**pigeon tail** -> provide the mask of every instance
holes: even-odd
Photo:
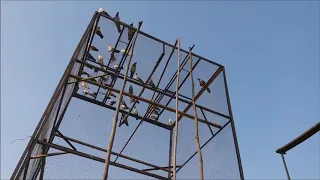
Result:
[[[130,72],[130,78],[133,78],[134,72]]]
[[[210,93],[211,93],[211,91],[208,87],[206,90]]]

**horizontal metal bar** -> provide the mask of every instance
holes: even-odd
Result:
[[[307,139],[311,137],[311,136],[315,134],[319,131],[320,131],[320,121],[312,127],[296,138],[287,144],[277,150],[276,149],[276,153],[282,154],[286,154],[286,152],[303,142]]]
[[[57,152],[55,153],[42,154],[35,156],[33,156],[29,159],[43,158],[41,157],[48,157],[60,155],[69,154],[65,152]]]
[[[96,100],[94,100],[90,98],[79,94],[75,94],[74,97],[82,100],[87,101],[100,106],[103,107],[113,110],[117,109],[116,108],[112,106],[108,105]],[[159,127],[166,128],[164,129],[170,130],[170,126],[166,124],[146,118],[145,117],[144,121],[150,123]],[[137,116],[131,113],[129,113],[121,109],[119,111],[122,113],[127,113],[132,117],[140,119],[144,118],[141,116]]]
[[[123,95],[129,97],[136,99],[137,99],[146,103],[151,104],[156,106],[167,110],[173,112],[175,112],[175,109],[172,108],[161,104],[156,103],[147,99],[137,96],[131,94],[126,92],[123,92]],[[86,81],[87,83],[92,84],[97,86],[101,86],[102,88],[107,89],[116,93],[119,93],[120,91],[116,89],[91,81]],[[211,122],[208,122],[204,120],[199,118],[198,121],[205,124],[208,124],[217,128],[221,128],[221,126]],[[181,117],[183,116],[188,118],[192,120],[194,120],[192,115],[188,114],[184,112],[178,111],[178,115],[179,113]],[[69,76],[76,79],[80,79],[81,77],[73,75],[71,75]]]
[[[104,163],[105,161],[106,160],[95,156],[94,156],[78,151],[74,150],[58,145],[50,143],[45,142],[40,140],[37,140],[37,143],[45,145],[55,149],[61,150],[72,154],[76,155],[93,160]],[[124,165],[110,161],[110,165],[131,171],[146,175],[154,178],[161,179],[169,179],[152,173],[147,172],[134,168]]]
[[[156,170],[160,170],[162,168],[168,169],[174,167],[172,166],[168,166],[164,167],[160,167],[154,168],[143,169],[143,171],[149,171]],[[175,166],[178,168],[182,166],[177,166],[179,165]],[[170,172],[172,172],[171,170]]]
[[[155,168],[160,168],[162,170],[169,172],[167,169],[159,167],[159,166],[154,165],[150,163],[145,162],[131,157],[121,154],[115,152],[111,152],[112,155],[115,155],[120,157],[126,159],[142,164]],[[100,147],[95,146],[81,141],[79,140],[73,139],[75,138],[65,137],[66,138],[70,141],[72,141],[72,142],[86,146],[100,151],[107,152],[107,150]],[[54,135],[58,137],[62,138],[59,134],[55,133]]]

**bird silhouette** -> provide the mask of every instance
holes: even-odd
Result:
[[[90,49],[93,51],[99,51],[95,46],[88,44]]]
[[[98,63],[103,64],[103,57],[100,55],[98,55]]]
[[[88,51],[87,56],[88,61],[89,60],[93,60],[92,61],[96,62],[96,60]]]
[[[132,94],[133,94],[133,88],[131,84],[129,87],[129,93]]]
[[[116,102],[117,101],[112,101],[108,104],[111,106],[113,106]]]
[[[138,114],[136,107],[133,107],[132,112],[133,115],[135,115],[137,121],[138,119],[139,121]]]
[[[121,105],[122,109],[124,109],[124,110],[128,109],[128,107],[124,100],[123,99]]]
[[[171,119],[172,118],[169,118],[168,123],[168,124],[170,127],[173,123]]]
[[[131,41],[134,35],[134,30],[130,28],[128,28],[128,40]],[[133,27],[133,23],[131,23],[130,26]]]
[[[157,118],[155,114],[151,114],[150,119],[152,120],[156,120],[156,118]]]
[[[104,37],[101,31],[100,27],[98,27],[95,29],[95,32],[102,40]]]
[[[114,21],[115,24],[119,33],[121,33],[121,26],[119,22]],[[117,12],[114,18],[115,20],[120,21],[119,12]]]
[[[128,121],[128,117],[127,119],[123,119],[127,116],[123,113],[122,113],[120,122],[119,123],[119,127],[123,126],[121,125],[123,124],[127,124],[125,125],[129,126]]]
[[[201,87],[204,87],[206,83],[204,82],[206,81],[204,81],[199,78],[197,78]],[[211,91],[208,86],[206,90],[210,93],[211,93]]]
[[[130,77],[131,79],[136,71],[136,66],[137,62],[136,62],[134,63],[133,63],[130,69]]]
[[[115,53],[119,53],[120,51],[116,49],[110,44],[108,46],[108,50],[110,54]]]
[[[114,69],[118,71],[119,67],[119,65],[115,64],[114,67]],[[122,67],[119,69],[122,70],[124,68]]]
[[[131,53],[129,51],[128,53],[126,49],[122,49],[120,50],[121,54],[128,56],[131,56]]]
[[[150,78],[148,82],[148,86],[149,84],[152,88],[156,88],[156,87],[151,78]]]
[[[105,15],[106,16],[110,17],[110,16],[103,8],[99,8],[98,12],[101,14]]]
[[[144,84],[143,80],[136,74],[138,73],[136,73],[133,78],[134,79]]]

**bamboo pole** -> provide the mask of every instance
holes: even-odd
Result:
[[[117,107],[114,116],[111,133],[110,132],[109,144],[108,142],[106,157],[104,166],[104,170],[102,178],[104,180],[106,180],[108,176],[108,171],[109,167],[110,157],[113,145],[116,129],[118,118],[119,111],[122,101],[123,92],[124,90],[130,65],[133,55],[133,51],[136,39],[140,29],[142,22],[143,21],[139,22],[137,30],[133,38],[133,41],[131,41],[131,45],[128,51],[131,51],[131,55],[127,64],[126,68],[126,72],[122,83],[122,87],[121,87],[117,102]]]
[[[199,139],[198,128],[198,121],[196,108],[195,101],[194,81],[193,77],[192,68],[192,55],[191,48],[189,48],[190,60],[190,77],[192,84],[192,102],[194,117],[194,135],[197,152],[198,155],[199,171],[200,180],[203,180],[203,161],[202,156]]]
[[[180,39],[177,39],[178,45],[178,65],[177,69],[176,84],[176,112],[175,110],[176,116],[176,122],[178,121],[179,114],[178,103],[179,102],[178,97],[179,78],[180,72]],[[176,180],[176,159],[177,149],[178,131],[178,123],[176,123],[175,124],[174,144],[173,161],[173,180]]]

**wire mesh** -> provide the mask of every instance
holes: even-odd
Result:
[[[119,51],[127,48],[130,42],[128,26],[121,23],[121,32],[119,33],[113,20],[100,16],[98,26],[104,38],[95,33],[92,22],[89,28],[93,31],[84,36],[74,57],[71,72],[66,89],[59,92],[59,96],[55,99],[53,108],[47,116],[46,124],[42,130],[38,140],[53,139],[52,143],[57,148],[49,148],[48,153],[63,152],[63,146],[71,152],[65,154],[46,157],[44,179],[99,179],[102,174],[105,155],[114,116],[118,92],[109,93],[110,88],[118,91],[121,87],[128,58],[120,52],[114,53],[108,52],[108,46],[112,45]],[[123,123],[122,114],[128,112],[132,105],[132,98],[127,95],[122,96],[128,107],[119,112],[115,138],[111,154],[109,172],[109,179],[150,179],[150,177],[157,177],[161,179],[168,177],[170,163],[170,130],[174,130],[168,119],[175,121],[175,103],[176,79],[178,50],[173,46],[153,38],[140,31],[135,44],[132,63],[137,62],[136,72],[144,82],[142,83],[129,76],[124,89],[125,93],[129,93],[129,87],[133,87],[133,94],[139,97],[139,103],[135,104],[139,117],[129,115],[127,123]],[[211,93],[205,91],[196,102],[199,119],[222,126],[223,130],[199,121],[199,139],[204,161],[204,172],[206,178],[223,179],[239,179],[239,172],[233,138],[233,133],[229,123],[229,113],[224,84],[223,74],[220,73],[209,86]],[[187,51],[181,50],[181,65],[179,91],[179,110],[187,113],[191,117],[182,117],[179,123],[177,151],[178,178],[198,178],[198,165],[194,135],[194,126],[193,111],[190,107],[191,99],[191,88],[189,56]],[[198,83],[197,76],[207,82],[217,70],[219,66],[209,63],[198,56],[192,54],[193,64],[192,70],[196,87],[196,95],[200,92],[201,88]],[[39,178],[41,157],[30,160],[27,176],[27,179]],[[42,154],[42,145],[36,144],[32,151],[31,157]],[[160,107],[158,113],[150,112],[151,102],[157,103],[165,107]],[[84,92],[82,83],[78,83],[75,75],[86,80],[86,92]],[[54,121],[62,135],[52,132]],[[150,75],[156,87],[152,87],[146,81]],[[92,40],[91,47],[87,46],[89,41],[92,33]],[[115,65],[122,69],[117,72]],[[83,155],[76,155],[79,151]],[[89,55],[94,58],[88,59]]]

